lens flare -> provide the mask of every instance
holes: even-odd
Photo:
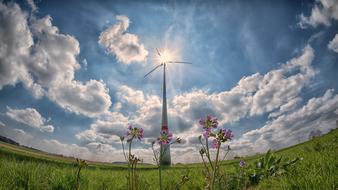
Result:
[[[156,57],[157,62],[161,63],[165,63],[171,61],[175,61],[175,59],[177,59],[176,53],[173,51],[168,50],[170,49],[163,49],[159,51]]]

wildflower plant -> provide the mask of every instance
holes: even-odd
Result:
[[[121,142],[124,156],[126,161],[128,164],[128,168],[127,185],[129,190],[132,190],[137,189],[138,185],[138,177],[136,173],[136,169],[138,162],[142,161],[136,156],[137,155],[132,154],[131,150],[132,148],[132,143],[134,139],[141,141],[143,140],[144,136],[144,130],[141,128],[132,127],[132,125],[128,125],[127,130],[124,136],[120,137]],[[125,152],[125,148],[124,143],[125,139],[128,146],[128,153]]]
[[[234,135],[230,129],[223,129],[218,127],[218,122],[217,118],[210,116],[205,117],[207,118],[200,119],[199,124],[202,127],[203,131],[202,135],[198,137],[199,141],[202,146],[199,153],[202,159],[206,174],[205,178],[206,182],[206,188],[211,190],[215,189],[215,184],[217,176],[219,176],[219,169],[220,161],[223,161],[226,157],[230,150],[230,146],[228,146],[225,154],[221,160],[220,157],[220,151],[223,144],[232,139]],[[216,149],[216,155],[213,161],[210,152],[210,148]],[[202,138],[203,135],[203,140]]]
[[[276,156],[269,150],[264,156],[257,160],[252,164],[246,166],[241,168],[245,169],[249,179],[251,185],[257,185],[261,180],[266,179],[272,176],[278,176],[288,172],[290,166],[291,166],[302,160],[302,158],[301,157],[297,157],[291,160],[288,159],[290,158],[285,158]]]
[[[76,174],[76,182],[75,186],[76,185],[75,189],[78,190],[80,189],[80,182],[79,184],[80,178],[80,173],[83,168],[88,166],[88,165],[85,160],[77,159],[76,160],[77,169]]]
[[[239,168],[237,170],[237,184],[236,189],[246,189],[247,187],[247,185],[248,181],[246,175],[247,177],[247,170],[246,172],[248,165],[244,160],[240,160],[239,165],[238,163]]]
[[[164,189],[163,188],[162,181],[162,164],[161,166],[163,156],[165,155],[168,146],[161,146],[164,145],[170,145],[176,143],[181,143],[181,138],[179,138],[179,137],[174,140],[173,139],[173,134],[167,130],[161,130],[160,132],[160,136],[154,141],[152,143],[152,148],[154,159],[155,162],[158,168],[159,173],[159,178],[160,190]],[[155,150],[155,144],[157,144],[160,146],[160,150],[158,151]],[[184,182],[188,180],[185,179],[188,179],[187,176],[184,176]]]

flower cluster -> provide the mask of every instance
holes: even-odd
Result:
[[[162,145],[163,144],[168,144],[172,141],[173,135],[172,133],[167,130],[161,130],[160,135],[157,139],[158,140],[156,140],[158,144]]]
[[[243,160],[242,159],[239,163],[239,166],[243,168],[244,167],[247,165],[245,161]]]
[[[219,129],[218,133],[214,134],[213,132],[213,136],[215,137],[212,142],[211,146],[216,149],[219,148],[220,144],[225,142],[229,140],[233,140],[231,139],[235,136],[234,135],[230,129]]]
[[[225,159],[230,150],[230,146],[228,144],[228,148],[222,160],[220,156],[221,145],[234,137],[234,135],[230,129],[218,129],[218,122],[217,118],[208,115],[205,119],[200,119],[199,124],[203,129],[203,135],[205,142],[202,141],[202,135],[198,137],[199,140],[203,148],[199,152],[203,162],[205,169],[206,167],[205,174],[206,185],[205,188],[207,189],[214,190],[215,186],[215,182],[219,180],[220,172],[219,170],[220,166],[220,161]],[[215,158],[214,163],[210,155],[209,142],[212,148],[217,149]],[[205,157],[207,160],[206,162]]]
[[[217,135],[217,140],[218,138],[220,142],[225,142],[229,140],[233,140],[231,139],[235,136],[234,135],[230,129],[220,129],[219,133]]]
[[[200,119],[199,123],[202,127],[204,131],[202,133],[204,138],[207,139],[210,137],[214,137],[214,138],[211,142],[211,146],[216,149],[220,147],[220,144],[232,139],[234,136],[234,135],[230,129],[219,129],[218,132],[213,131],[212,129],[216,130],[218,127],[218,122],[217,118],[213,117],[208,115],[205,119]]]
[[[204,137],[206,137],[207,138],[210,133],[212,128],[216,128],[218,127],[218,123],[217,118],[213,117],[209,115],[204,119],[200,119],[199,123],[203,128],[205,133],[203,133]]]
[[[130,125],[128,125],[128,129],[124,136],[127,140],[127,141],[131,141],[135,138],[138,138],[136,139],[142,140],[144,137],[144,132],[143,128],[138,128],[134,127],[134,128]]]

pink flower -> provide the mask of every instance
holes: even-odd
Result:
[[[218,122],[217,118],[213,117],[209,115],[204,119],[200,119],[199,122],[199,123],[203,128],[205,130],[210,130],[212,128],[217,128],[218,126]]]
[[[241,160],[239,164],[240,167],[245,167],[247,165],[245,161],[243,160]]]
[[[171,141],[173,137],[173,134],[167,130],[162,130],[160,133],[160,137],[157,138],[157,142],[161,145],[162,144],[169,144]]]
[[[230,129],[222,129],[222,131],[224,135],[224,136],[226,139],[227,140],[233,140],[231,139],[235,136],[234,135]]]
[[[206,140],[210,135],[211,131],[209,130],[205,130],[203,133],[203,136]]]
[[[216,139],[214,139],[211,144],[211,147],[216,149],[219,148],[221,143]]]
[[[205,120],[201,119],[200,118],[199,123],[202,127],[203,126],[205,125]]]
[[[137,139],[142,140],[144,137],[144,132],[143,128],[136,128],[136,127],[134,128],[130,125],[128,125],[127,129],[128,127],[128,129],[124,136],[126,136],[124,137],[128,140],[126,141],[131,141],[135,138],[139,138]]]
[[[137,138],[140,140],[142,140],[144,137],[144,132],[143,128],[140,128],[138,132]]]

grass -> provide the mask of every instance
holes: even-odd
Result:
[[[74,189],[76,185],[76,168],[75,160],[71,158],[52,155],[39,151],[12,145],[5,143],[0,143],[0,189],[41,189],[45,190],[52,189]],[[291,167],[289,172],[279,176],[274,177],[270,177],[261,181],[258,185],[249,187],[251,189],[338,189],[338,130],[335,130],[323,136],[301,144],[280,150],[275,152],[275,155],[291,158],[302,157],[302,161],[298,162],[295,166]],[[121,165],[93,162],[89,162],[89,166],[81,171],[80,185],[80,189],[126,189],[126,179],[127,171],[125,165]],[[167,187],[179,181],[182,175],[189,173],[190,180],[181,189],[203,189],[204,185],[203,167],[202,164],[183,164],[164,169],[163,175],[164,181],[164,186]],[[158,189],[157,169],[153,166],[149,165],[139,165],[139,174],[140,180],[139,185],[139,189]],[[225,177],[225,184],[219,189],[232,189],[236,187],[230,185],[238,182],[236,178],[239,160],[223,161],[221,171],[227,174]],[[250,163],[262,156],[260,155],[242,158]]]

